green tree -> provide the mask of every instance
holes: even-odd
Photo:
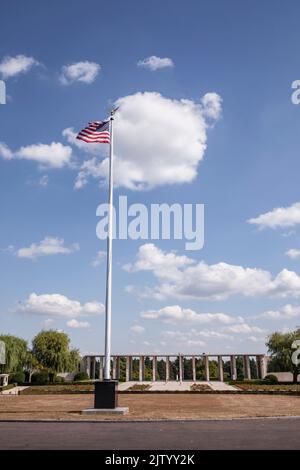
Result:
[[[78,349],[72,349],[71,351],[70,349],[69,366],[69,370],[73,372],[78,371],[78,367],[81,359],[81,357]]]
[[[49,330],[47,331],[42,331],[36,335],[32,342],[33,347],[32,352],[38,363],[48,370],[52,381],[56,373],[70,371],[68,372],[76,371],[79,359],[79,354],[77,350],[70,350],[70,340],[67,334],[53,330]]]
[[[144,373],[145,381],[152,381],[152,361],[149,356],[147,356],[145,357],[144,368]]]
[[[24,340],[18,337],[10,335],[0,335],[0,340],[5,343],[6,355],[6,364],[0,366],[2,373],[12,373],[22,371],[24,366],[27,350],[27,342]]]
[[[256,360],[254,358],[250,358],[250,366],[251,378],[253,379],[257,379],[258,377],[258,373]]]
[[[210,360],[209,363],[209,368],[210,380],[217,380],[218,378],[218,362],[215,360]]]
[[[35,356],[33,355],[32,351],[27,351],[25,356],[24,363],[24,367],[26,374],[26,379],[30,384],[31,380],[32,374],[37,370],[41,368],[41,366]]]
[[[293,382],[297,384],[297,378],[300,371],[300,365],[294,364],[292,361],[292,355],[295,349],[292,349],[292,345],[295,340],[300,340],[300,327],[294,331],[287,333],[276,332],[269,336],[266,346],[268,347],[268,350],[272,357],[271,364],[274,370],[288,371],[292,372],[293,376]]]
[[[241,356],[237,356],[239,357],[236,357],[236,364],[237,376],[237,380],[243,380],[244,378],[244,371],[243,358]]]
[[[157,376],[158,380],[165,380],[166,376],[165,363],[166,362],[163,359],[157,360]]]

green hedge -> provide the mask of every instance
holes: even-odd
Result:
[[[90,380],[90,379],[89,375],[85,372],[78,372],[74,377],[74,382],[81,381],[83,381]]]
[[[273,385],[278,384],[278,380],[277,376],[272,374],[269,374],[265,376],[264,381],[266,383],[271,384]]]
[[[22,385],[25,381],[25,374],[23,371],[20,371],[13,373],[9,375],[9,382],[10,384],[14,384],[17,383],[18,385]]]

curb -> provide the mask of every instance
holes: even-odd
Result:
[[[238,395],[281,395],[296,396],[300,396],[300,391],[274,390],[240,390],[220,390],[202,391],[174,390],[170,391],[164,390],[150,391],[152,390],[144,391],[139,390],[129,391],[126,390],[122,391],[118,391],[118,395],[138,395],[165,394],[169,394],[210,395],[223,395],[229,394]],[[27,396],[60,395],[77,395],[86,394],[93,395],[94,391],[87,390],[89,391],[69,391],[57,393],[55,392],[40,393],[36,393],[28,394],[20,392],[19,395]],[[11,394],[11,396],[17,396],[12,394]],[[9,394],[4,396],[10,396]]]
[[[0,418],[0,423],[46,423],[53,424],[57,423],[70,424],[76,424],[80,423],[83,424],[87,423],[88,424],[93,423],[97,424],[110,423],[122,424],[135,423],[169,423],[175,422],[186,423],[209,422],[220,422],[245,421],[268,420],[300,420],[300,415],[298,416],[276,416],[242,417],[220,418],[208,418],[186,419],[184,418],[180,419],[156,419],[150,420],[140,419],[120,420],[116,419],[112,420],[108,419],[104,420],[97,420],[93,419],[89,420],[64,420],[50,419],[28,420],[19,420],[15,419],[7,420],[8,419],[1,420]]]

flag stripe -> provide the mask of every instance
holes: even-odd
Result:
[[[88,131],[84,130],[83,130],[78,134],[80,135],[84,135],[91,138],[97,138],[102,136],[110,138],[109,137],[110,134],[105,132],[106,133],[92,133]]]
[[[83,141],[87,143],[108,143],[109,145],[110,141],[111,140],[105,139],[91,140],[87,138],[81,137],[77,137],[77,139]]]
[[[100,132],[96,131],[91,131],[90,128],[86,128],[84,129],[80,132],[84,132],[88,134],[94,135],[105,134],[109,135],[109,132],[107,131]]]
[[[81,130],[76,137],[78,139],[83,141],[87,143],[110,143],[109,121],[91,121],[88,126]]]

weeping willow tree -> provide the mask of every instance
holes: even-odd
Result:
[[[284,333],[280,332],[276,332],[270,335],[266,344],[270,353],[272,358],[269,364],[268,370],[273,371],[280,371],[282,372],[287,371],[292,372],[293,376],[293,382],[297,383],[298,376],[300,373],[300,364],[298,361],[298,357],[296,357],[296,361],[293,360],[294,351],[297,352],[293,344],[296,340],[300,340],[300,327],[295,330],[290,332]]]
[[[57,373],[61,372],[74,371],[76,370],[80,359],[79,353],[77,349],[70,350],[70,340],[67,334],[53,330],[49,330],[47,331],[42,331],[36,335],[32,342],[32,354],[37,360],[39,364],[49,371],[49,375],[53,376]]]
[[[15,336],[9,335],[0,335],[0,341],[3,341],[5,344],[5,364],[0,365],[0,371],[3,373],[13,373],[22,370],[24,366],[26,358],[27,350],[27,342],[24,340]]]

